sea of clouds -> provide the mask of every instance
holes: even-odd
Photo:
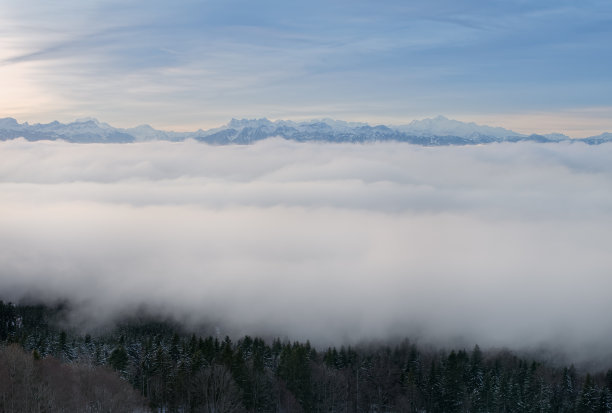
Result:
[[[192,141],[125,144],[73,144],[62,142],[30,142],[20,139],[0,143],[0,291],[3,299],[71,300],[79,310],[74,319],[89,323],[104,322],[143,305],[192,323],[213,323],[238,334],[272,334],[327,345],[403,336],[439,343],[463,342],[488,347],[506,346],[514,349],[557,348],[575,357],[609,358],[612,329],[612,145],[510,143],[479,146],[420,147],[401,143],[350,144],[296,143],[273,138],[250,146],[211,146]]]

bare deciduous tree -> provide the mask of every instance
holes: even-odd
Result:
[[[229,370],[225,366],[213,364],[202,368],[197,372],[194,378],[194,388],[195,392],[201,399],[201,403],[197,408],[197,412],[214,413],[239,413],[244,411],[241,398],[241,394],[235,383]]]
[[[76,364],[62,364],[57,359],[50,357],[37,361],[17,345],[0,348],[0,411],[13,413],[72,412],[94,413],[99,412],[130,413],[147,411],[143,399],[128,383],[124,381],[114,372],[104,367]]]

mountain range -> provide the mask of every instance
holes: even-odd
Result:
[[[57,121],[45,124],[18,123],[14,118],[0,118],[0,140],[24,138],[30,141],[47,140],[62,140],[78,143],[125,143],[154,140],[180,141],[190,139],[218,145],[231,144],[248,144],[271,137],[281,137],[293,141],[351,142],[398,141],[427,146],[446,145],[469,145],[499,142],[533,141],[538,142],[579,141],[589,144],[599,144],[612,141],[612,132],[581,139],[574,139],[562,134],[521,134],[507,129],[462,122],[439,116],[434,118],[413,121],[407,125],[391,126],[380,125],[374,126],[365,123],[349,122],[327,119],[298,122],[284,120],[272,121],[265,119],[233,119],[227,124],[221,127],[207,130],[200,129],[193,132],[177,132],[158,130],[148,125],[143,125],[131,128],[117,128],[92,118],[79,119],[73,122],[65,124]]]

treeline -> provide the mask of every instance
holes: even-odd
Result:
[[[29,354],[21,352],[14,345],[4,348],[0,354],[0,369],[4,368],[7,352],[38,369],[33,375],[39,383],[57,370],[70,371],[79,378],[84,368],[107,376],[75,381],[88,384],[89,394],[98,387],[111,388],[108,368],[115,370],[113,378],[119,376],[145,398],[152,411],[177,412],[513,412],[612,412],[612,371],[582,374],[573,367],[560,367],[521,358],[509,352],[483,352],[477,346],[469,350],[438,351],[421,349],[407,340],[395,346],[379,345],[332,348],[318,351],[308,343],[274,340],[270,342],[247,336],[235,341],[227,337],[202,337],[187,333],[171,323],[152,320],[125,323],[104,334],[82,335],[61,330],[53,321],[62,310],[38,306],[15,306],[0,302],[0,340],[5,344],[16,343]],[[115,386],[111,393],[123,394],[127,411],[138,410],[139,400]],[[115,409],[98,410],[91,395],[86,403],[91,409],[72,408],[63,411],[122,411]],[[7,379],[2,370],[0,393],[9,394],[7,386],[21,386]],[[1,399],[2,411],[14,411],[6,404],[8,399]],[[40,387],[29,385],[28,391],[36,393]],[[69,386],[74,392],[79,384]]]

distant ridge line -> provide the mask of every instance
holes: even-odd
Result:
[[[0,118],[0,140],[23,138],[29,141],[50,140],[63,140],[76,143],[125,143],[156,140],[179,141],[190,139],[216,145],[237,144],[249,144],[273,137],[278,137],[299,142],[316,142],[355,143],[388,141],[405,142],[422,146],[467,145],[485,144],[499,142],[581,142],[594,145],[612,141],[612,132],[574,140],[568,136],[556,133],[543,135],[537,134],[521,134],[507,129],[457,121],[441,116],[413,121],[409,124],[396,126],[379,125],[373,126],[366,123],[350,122],[328,119],[323,119],[299,122],[284,120],[271,121],[265,118],[259,119],[233,119],[222,127],[191,132],[177,132],[158,130],[148,125],[142,125],[131,128],[117,128],[93,118],[84,118],[65,124],[56,121],[45,124],[18,123],[14,118]]]

